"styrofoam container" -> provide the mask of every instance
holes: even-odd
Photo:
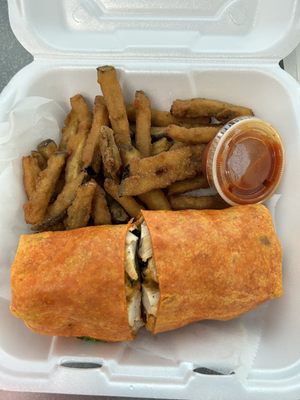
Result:
[[[120,354],[118,344],[103,347],[99,358],[94,346],[84,346],[76,339],[46,337],[32,334],[24,328],[20,333],[20,322],[9,315],[8,298],[0,298],[0,389],[13,390],[171,398],[212,399],[300,399],[300,247],[299,243],[300,225],[300,85],[278,66],[278,61],[293,50],[300,39],[300,2],[296,0],[152,0],[145,1],[109,0],[9,0],[9,11],[11,26],[20,42],[34,55],[34,61],[15,75],[0,96],[0,121],[5,119],[10,110],[18,101],[27,96],[42,96],[55,99],[67,110],[69,97],[79,92],[91,100],[99,92],[95,69],[97,65],[112,64],[118,68],[126,99],[130,101],[135,89],[143,89],[150,97],[154,108],[168,109],[174,98],[208,97],[252,107],[257,117],[267,120],[281,133],[286,151],[286,168],[282,182],[276,193],[280,195],[275,214],[275,224],[284,249],[284,296],[269,305],[258,353],[246,382],[240,383],[234,375],[220,376],[195,373],[192,363],[174,363],[149,355],[142,358],[133,352]],[[81,369],[69,368],[61,364],[78,361],[104,364],[101,368]],[[9,288],[9,274],[5,273],[1,284]]]

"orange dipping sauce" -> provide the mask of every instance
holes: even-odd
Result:
[[[270,197],[274,192],[280,181],[283,172],[284,162],[284,152],[282,142],[278,133],[271,125],[266,122],[254,117],[240,117],[231,121],[224,126],[208,146],[206,154],[204,158],[204,167],[210,186],[218,191],[225,201],[232,205],[237,204],[242,204],[259,203]]]

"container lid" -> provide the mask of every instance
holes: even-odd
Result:
[[[210,186],[214,188],[226,202],[232,205],[260,203],[268,199],[275,191],[282,177],[284,165],[284,151],[282,142],[279,133],[268,123],[255,117],[247,116],[235,118],[223,126],[223,127],[209,144],[203,161],[205,170]]]
[[[10,0],[8,3],[11,26],[16,36],[23,46],[35,56],[43,56],[54,55],[73,59],[80,54],[87,60],[106,56],[110,59],[117,58],[136,59],[149,58],[154,61],[159,57],[159,62],[163,59],[195,60],[214,59],[265,59],[277,61],[289,54],[296,46],[300,38],[300,2],[296,0],[235,0],[113,0],[53,0],[49,1],[31,0]]]

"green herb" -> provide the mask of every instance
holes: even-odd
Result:
[[[81,336],[83,337],[77,337],[78,339],[89,342],[105,342],[102,340],[96,339],[91,337],[85,336]]]

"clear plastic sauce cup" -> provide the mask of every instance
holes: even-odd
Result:
[[[243,204],[260,203],[267,199],[273,194],[277,187],[283,174],[284,164],[284,148],[279,133],[268,123],[255,117],[244,116],[233,119],[223,126],[215,137],[207,146],[203,159],[203,170],[207,177],[210,186],[215,189],[226,202],[232,205]]]

